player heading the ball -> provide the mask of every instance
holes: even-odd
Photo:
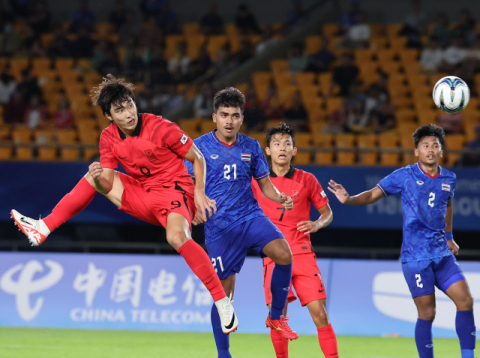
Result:
[[[418,158],[418,163],[398,169],[380,181],[375,188],[351,197],[343,186],[332,180],[329,183],[329,189],[341,203],[352,205],[370,205],[385,196],[401,193],[403,213],[403,240],[401,254],[402,269],[413,299],[419,312],[415,330],[415,340],[420,358],[430,358],[434,357],[433,350],[432,325],[435,316],[435,286],[444,292],[457,306],[456,329],[460,342],[462,358],[474,358],[476,331],[473,310],[473,300],[467,283],[454,255],[458,255],[459,248],[453,239],[452,229],[453,211],[452,201],[456,184],[456,174],[441,167],[438,163],[443,154],[443,149],[445,142],[445,133],[441,127],[431,124],[418,128],[413,135],[415,154]]]
[[[33,246],[37,246],[43,243],[51,232],[87,207],[98,192],[102,194],[121,210],[143,221],[166,228],[167,242],[181,254],[191,269],[210,291],[220,315],[223,332],[227,334],[236,330],[238,322],[230,299],[226,294],[206,252],[191,238],[191,223],[194,216],[200,221],[208,221],[216,212],[216,203],[205,195],[205,158],[190,138],[175,124],[164,118],[151,114],[138,114],[133,91],[135,86],[111,75],[107,75],[99,86],[93,89],[92,103],[101,107],[103,113],[111,123],[100,135],[100,162],[94,162],[89,167],[89,171],[68,194],[61,199],[50,215],[41,220],[35,220],[22,215],[15,210],[10,212],[18,228],[23,231]],[[197,180],[195,186],[184,164],[184,158],[191,163]],[[119,162],[129,175],[115,171]]]

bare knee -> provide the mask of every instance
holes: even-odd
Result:
[[[167,232],[167,242],[176,250],[178,250],[188,239],[184,232],[182,231],[173,231],[171,232]]]
[[[425,307],[421,308],[418,308],[418,314],[419,318],[428,321],[433,321],[435,318],[436,312],[436,308],[434,307]]]
[[[288,247],[286,248],[285,248],[281,251],[277,253],[276,257],[271,259],[277,264],[282,265],[288,265],[292,263],[293,259],[293,257],[291,251],[289,247]]]
[[[317,328],[321,328],[326,326],[329,324],[329,320],[327,312],[324,310],[320,310],[315,317],[312,317]]]
[[[462,296],[462,298],[457,300],[455,303],[457,307],[457,310],[462,311],[468,311],[473,310],[473,297],[469,294],[465,294],[467,295]]]

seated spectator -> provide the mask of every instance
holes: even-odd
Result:
[[[341,107],[337,110],[336,110],[327,118],[328,126],[323,129],[323,133],[335,134],[339,134],[345,132],[348,119],[350,111],[349,101],[345,98],[342,102]]]
[[[404,21],[404,25],[399,34],[399,35],[403,35],[408,36],[407,47],[417,48],[421,48],[420,37],[425,31],[426,17],[420,7],[420,0],[411,0],[412,12],[406,17]]]
[[[294,0],[293,2],[294,8],[287,13],[287,23],[290,29],[293,29],[298,26],[302,24],[306,21],[308,17],[306,12],[302,7],[302,1],[300,0]]]
[[[186,53],[186,43],[182,42],[177,45],[176,51],[173,57],[169,60],[168,65],[168,71],[172,74],[174,78],[179,78],[183,75],[187,75],[188,68],[191,60]]]
[[[363,12],[359,12],[357,16],[357,24],[351,26],[348,31],[346,35],[340,44],[340,47],[349,48],[351,49],[364,48],[368,47],[368,42],[371,37],[371,31],[369,25],[365,21],[365,15]]]
[[[452,33],[450,29],[449,24],[448,16],[444,13],[439,13],[438,18],[438,23],[436,27],[434,29],[432,33],[432,37],[435,36],[441,48],[446,48],[449,44],[451,40],[452,36]]]
[[[70,105],[68,100],[66,96],[62,96],[58,102],[58,107],[56,112],[52,115],[52,119],[56,129],[70,129],[75,127],[74,119],[72,114],[70,110]]]
[[[71,55],[70,48],[71,50],[71,41],[67,37],[66,31],[62,25],[58,25],[55,29],[53,33],[53,39],[50,43],[46,54],[50,57],[70,57]]]
[[[396,124],[396,119],[393,113],[393,106],[389,102],[385,101],[380,104],[379,109],[373,112],[371,116],[372,116],[372,121],[374,132],[378,134],[395,128]]]
[[[35,9],[29,17],[28,20],[29,25],[31,26],[33,30],[37,35],[45,33],[50,31],[51,15],[47,8],[47,4],[43,1],[39,1],[34,5]]]
[[[200,21],[200,33],[201,33],[207,36],[212,35],[218,35],[224,33],[224,27],[223,18],[218,15],[217,8],[217,3],[213,2],[210,5],[209,12],[202,17]]]
[[[72,23],[70,31],[75,33],[79,32],[81,28],[86,28],[88,33],[94,31],[95,20],[95,16],[92,11],[88,7],[88,0],[80,0],[80,8],[73,13],[72,18]]]
[[[80,28],[78,37],[72,44],[72,56],[76,58],[87,57],[92,57],[93,53],[93,50],[95,46],[96,42],[90,37],[88,28],[83,27]]]
[[[452,40],[452,44],[444,52],[443,60],[439,67],[440,71],[447,72],[452,72],[455,68],[455,67],[459,65],[467,55],[468,51],[465,47],[465,42],[463,38],[458,36]]]
[[[145,113],[150,113],[161,114],[161,102],[160,97],[155,95],[150,87],[146,85],[144,90],[140,92],[136,100],[138,107],[139,111]]]
[[[40,40],[37,38],[32,44],[30,47],[30,49],[28,51],[28,57],[31,58],[41,58],[46,57],[47,53],[41,44]]]
[[[179,94],[175,85],[169,85],[167,94],[163,96],[161,100],[162,110],[162,115],[167,115],[174,110],[180,107],[184,103],[184,99],[182,95]]]
[[[463,132],[464,119],[463,115],[460,111],[459,113],[452,114],[446,113],[439,117],[438,120],[438,125],[442,127],[444,130],[446,134],[458,134]]]
[[[255,17],[249,10],[246,4],[239,5],[237,13],[235,17],[235,24],[239,34],[244,35],[261,34],[262,32],[259,26]]]
[[[272,26],[267,26],[264,31],[262,35],[261,39],[257,44],[255,48],[255,53],[257,56],[261,54],[269,47],[277,43],[277,41],[274,37],[274,34]]]
[[[0,51],[2,55],[7,56],[11,56],[19,49],[22,44],[21,37],[18,31],[14,27],[14,23],[12,19],[7,19],[3,28],[3,32],[0,35]]]
[[[126,13],[124,22],[120,24],[118,34],[120,37],[120,44],[124,46],[127,45],[129,38],[136,38],[140,33],[140,24],[136,17],[134,12],[130,9]]]
[[[30,99],[34,96],[38,96],[36,97],[42,98],[42,92],[38,84],[38,78],[30,76],[30,69],[28,68],[23,70],[21,74],[21,78],[17,86],[17,90],[22,96],[25,101],[30,102]]]
[[[357,24],[357,17],[359,10],[359,0],[351,0],[350,3],[350,9],[341,14],[340,23],[340,34],[346,34],[350,28],[352,26]]]
[[[199,53],[198,58],[190,62],[190,66],[193,66],[194,79],[205,74],[212,66],[212,62],[205,47],[201,47],[199,50]]]
[[[464,148],[471,151],[476,151],[474,152],[468,152],[463,155],[461,161],[462,165],[467,166],[480,166],[480,124],[475,127],[476,138],[472,141],[466,144]]]
[[[45,109],[41,103],[40,97],[34,94],[31,98],[25,111],[24,118],[24,123],[32,130],[37,128],[44,124],[46,118],[46,114]]]
[[[365,102],[367,97],[366,96],[362,91],[362,85],[363,85],[361,81],[357,80],[350,86],[349,91],[348,98],[349,106],[353,108],[354,105],[359,101],[364,103]]]
[[[277,87],[274,80],[272,78],[269,82],[266,98],[260,102],[260,107],[264,112],[267,117],[271,120],[282,119],[284,110],[280,101],[278,92]]]
[[[94,52],[92,59],[93,64],[97,70],[101,67],[106,60],[107,54],[110,49],[109,43],[105,40],[101,40],[103,41],[99,41],[95,47]]]
[[[385,101],[390,99],[390,93],[389,95],[388,85],[389,75],[385,73],[380,73],[380,78],[377,83],[374,84],[378,87],[378,88],[380,92],[380,99],[381,101]]]
[[[382,99],[381,90],[379,86],[376,84],[372,84],[368,89],[366,93],[365,104],[365,111],[370,117],[372,113],[379,110],[381,103],[385,101],[383,100]]]
[[[432,72],[436,72],[442,61],[444,57],[444,52],[440,46],[439,40],[436,36],[432,36],[430,39],[429,47],[425,48],[422,52],[421,56],[420,61],[424,69]]]
[[[226,42],[224,46],[217,51],[214,55],[212,61],[214,65],[216,70],[216,75],[218,79],[229,73],[232,68],[233,68],[231,52],[231,46],[229,42]]]
[[[328,71],[330,65],[336,58],[334,54],[328,49],[328,41],[326,38],[322,38],[320,50],[309,57],[309,64],[307,67],[306,71],[315,72],[319,73],[320,72],[324,72]]]
[[[308,54],[304,50],[302,45],[298,43],[291,46],[288,51],[288,70],[295,72],[303,72],[307,68],[309,59]]]
[[[148,70],[151,81],[155,84],[155,83],[164,85],[168,85],[172,83],[173,79],[171,73],[167,69],[168,64],[164,57],[163,50],[159,47],[154,48],[153,58],[147,65]]]
[[[245,105],[245,109],[243,113],[244,117],[244,122],[246,126],[249,131],[257,131],[257,132],[265,130],[265,125],[267,118],[264,112],[258,102],[254,91],[249,91]]]
[[[3,114],[4,122],[8,124],[21,123],[23,122],[25,114],[25,110],[26,104],[21,93],[19,91],[15,91],[12,95],[11,101],[4,107],[4,112]]]
[[[115,28],[115,31],[118,32],[123,24],[126,22],[128,12],[125,6],[124,0],[116,0],[116,4],[114,9],[110,14],[110,18],[109,16],[110,23],[112,23]]]
[[[179,33],[177,15],[170,8],[170,7],[167,1],[161,5],[160,11],[157,17],[157,24],[162,30],[164,34],[175,34]]]
[[[356,101],[352,108],[350,106],[349,113],[347,119],[346,128],[348,132],[357,133],[362,133],[366,132],[369,124],[369,118],[365,111],[364,102],[360,101]]]
[[[301,101],[301,96],[300,92],[296,92],[292,98],[290,108],[286,109],[283,115],[284,118],[287,122],[287,124],[292,126],[298,131],[306,128],[307,126],[308,114],[303,105]]]
[[[333,78],[332,87],[329,92],[331,95],[333,92],[333,85],[337,85],[340,87],[340,91],[339,95],[344,97],[348,96],[350,86],[354,83],[357,78],[359,71],[358,67],[354,65],[354,59],[352,55],[347,53],[341,55],[340,62],[340,66],[335,67],[333,70]]]
[[[208,118],[212,118],[213,108],[213,103],[212,99],[214,93],[212,87],[208,84],[203,84],[201,89],[194,99],[193,106],[194,117]],[[245,116],[245,111],[244,114]]]
[[[244,39],[241,41],[241,45],[239,51],[232,56],[231,61],[233,67],[237,67],[241,65],[253,57],[255,49],[251,43],[248,39]]]
[[[462,9],[460,16],[460,20],[458,24],[454,29],[454,33],[458,36],[462,37],[468,45],[472,45],[477,35],[477,32],[475,27],[476,23],[475,19],[471,15],[471,11],[466,9]]]
[[[15,92],[16,88],[16,83],[13,77],[8,74],[4,71],[0,76],[0,105],[3,106],[9,103],[14,92]]]

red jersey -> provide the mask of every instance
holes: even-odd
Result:
[[[256,181],[252,180],[252,189],[255,197],[259,203],[265,214],[277,227],[283,233],[289,244],[293,254],[299,254],[312,251],[311,247],[310,234],[307,235],[297,230],[297,224],[302,221],[309,221],[311,202],[318,209],[326,205],[329,201],[322,187],[314,175],[305,171],[297,169],[292,166],[285,176],[279,177],[270,169],[270,178],[274,186],[280,191],[291,197],[294,203],[293,209],[289,211],[279,204],[269,199],[263,195]]]
[[[193,181],[184,163],[184,157],[194,142],[182,131],[178,125],[164,118],[150,114],[138,114],[138,123],[132,135],[127,138],[114,122],[102,132],[100,139],[100,163],[105,168],[117,169],[118,161],[128,174],[139,182],[146,191],[174,186],[176,181],[186,190],[194,188]]]

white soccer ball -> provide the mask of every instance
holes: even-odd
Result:
[[[454,76],[448,76],[439,80],[434,86],[432,95],[436,106],[445,112],[450,113],[457,113],[464,109],[468,104],[470,97],[470,92],[467,84],[461,78]]]

